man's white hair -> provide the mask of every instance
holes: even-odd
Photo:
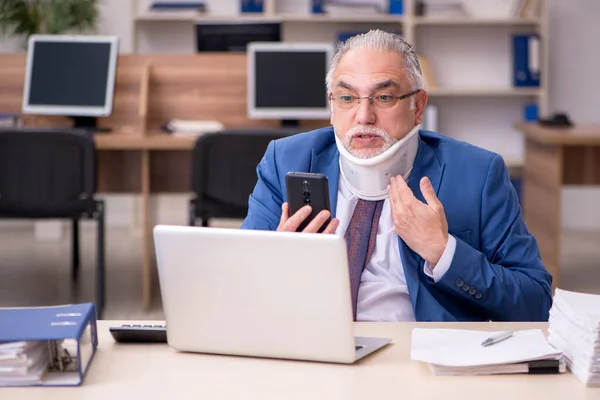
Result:
[[[337,44],[326,78],[327,91],[331,92],[333,82],[333,75],[341,59],[348,51],[361,48],[382,51],[392,51],[402,56],[407,74],[412,90],[424,89],[424,84],[421,70],[417,54],[413,46],[397,35],[379,30],[371,30],[367,33],[357,35],[352,37],[345,42],[341,42]],[[411,104],[415,98],[411,97]]]

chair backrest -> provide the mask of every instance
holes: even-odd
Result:
[[[231,209],[229,217],[243,217],[248,207],[248,198],[255,186],[257,181],[256,168],[264,155],[269,143],[273,140],[287,136],[292,133],[284,130],[226,130],[200,136],[196,141],[193,154],[192,187],[197,199],[197,214],[200,215],[207,210],[207,203],[211,203],[208,207],[214,209],[221,206],[222,210]]]
[[[9,217],[37,218],[52,217],[59,218],[76,217],[80,214],[93,210],[94,195],[96,190],[96,152],[92,135],[85,132],[64,130],[22,129],[2,129],[0,133],[0,216]]]

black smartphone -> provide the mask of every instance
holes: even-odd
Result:
[[[302,223],[296,231],[300,232],[323,210],[331,211],[330,207],[329,188],[327,176],[315,173],[288,172],[285,177],[289,212],[290,217],[305,205],[310,205],[312,208],[312,212]],[[318,231],[322,233],[331,220],[330,216]]]

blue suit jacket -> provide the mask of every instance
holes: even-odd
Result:
[[[432,132],[420,131],[420,144],[408,185],[419,200],[424,201],[419,185],[420,178],[428,176],[444,208],[450,232],[457,240],[456,252],[449,269],[437,284],[423,272],[424,260],[398,238],[399,250],[416,319],[420,321],[547,321],[551,302],[551,277],[542,264],[536,240],[528,231],[522,217],[520,206],[503,160],[499,155]],[[258,182],[249,200],[249,212],[241,228],[248,229],[275,230],[279,224],[282,203],[286,201],[285,174],[289,171],[322,173],[329,178],[332,211],[334,215],[337,203],[339,172],[339,153],[336,146],[332,126],[271,142],[257,169]]]

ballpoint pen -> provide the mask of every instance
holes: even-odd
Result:
[[[508,332],[503,332],[497,335],[489,337],[480,344],[483,346],[489,346],[498,343],[507,339],[513,336],[514,331],[506,331]]]

